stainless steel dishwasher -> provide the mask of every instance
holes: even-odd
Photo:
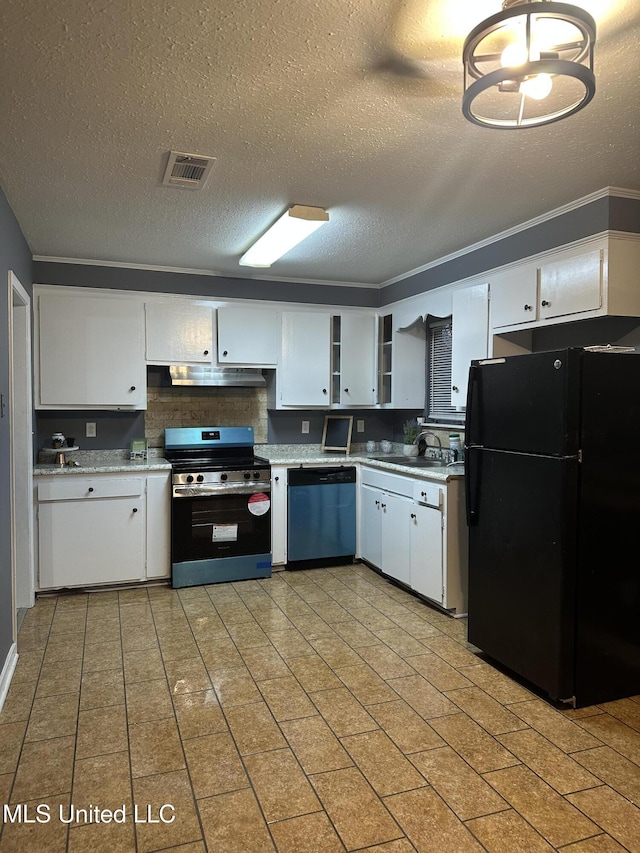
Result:
[[[319,567],[353,561],[356,548],[356,476],[354,467],[341,466],[337,467],[290,469],[288,475],[288,550],[287,569]]]

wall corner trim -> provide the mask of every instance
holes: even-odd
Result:
[[[0,675],[0,712],[2,711],[15,669],[18,660],[17,645],[15,641],[10,647]]]

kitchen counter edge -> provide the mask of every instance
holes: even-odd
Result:
[[[141,473],[159,471],[171,471],[171,464],[161,456],[146,461],[140,460],[123,460],[111,463],[74,466],[63,466],[39,463],[33,466],[33,476],[94,474],[113,473]]]
[[[258,453],[273,465],[280,465],[290,467],[306,465],[327,465],[340,466],[358,463],[383,470],[410,476],[415,478],[436,480],[442,482],[464,479],[464,470],[454,470],[446,465],[429,467],[414,467],[410,465],[394,464],[366,454],[343,455],[339,456],[322,454],[307,455],[303,454],[297,455],[291,452],[281,454],[271,451],[262,451]]]

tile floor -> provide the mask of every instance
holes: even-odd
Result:
[[[340,851],[459,853],[538,853],[555,850],[577,853],[640,852],[640,696],[578,711],[559,712],[475,656],[465,640],[465,624],[433,610],[363,566],[275,574],[271,579],[174,591],[161,587],[42,598],[26,615],[19,634],[20,658],[0,722],[0,803],[28,804],[21,817],[51,816],[48,823],[5,822],[0,828],[0,851],[176,851],[223,853],[336,853]],[[164,803],[175,808],[173,823],[157,822]],[[111,824],[95,809],[122,809]]]

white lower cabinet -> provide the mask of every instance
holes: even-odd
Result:
[[[360,542],[361,556],[381,570],[384,574],[410,586],[410,544],[413,483],[411,479],[374,469],[363,467],[361,471],[361,535]]]
[[[410,545],[412,500],[405,496],[382,492],[381,505],[381,533],[382,537],[381,550],[382,559],[380,567],[384,573],[406,585],[410,585]]]
[[[272,541],[271,545],[273,565],[284,565],[287,561],[287,466],[271,465],[271,507]]]
[[[467,612],[467,534],[464,516],[464,481],[435,482],[394,474],[362,466],[360,496],[360,556],[389,576],[457,615]]]
[[[443,552],[444,517],[443,512],[443,493],[447,488],[423,481],[414,483],[414,497],[416,501],[412,509],[412,517],[410,551],[410,585],[413,590],[443,605],[445,594]]]
[[[410,581],[410,499],[378,488],[362,485],[361,490],[361,526],[360,530],[361,556],[389,576],[408,585]]]
[[[381,533],[382,525],[380,508],[381,502],[381,490],[362,483],[360,491],[360,554],[363,559],[380,568],[382,563],[382,538]]]
[[[149,577],[166,577],[169,573],[169,473],[158,476],[78,475],[39,477],[35,481],[39,589],[77,587],[145,580]],[[147,556],[152,556],[149,574],[147,568]]]
[[[159,471],[146,474],[146,579],[166,578],[170,575],[171,565],[171,475],[169,471]]]

